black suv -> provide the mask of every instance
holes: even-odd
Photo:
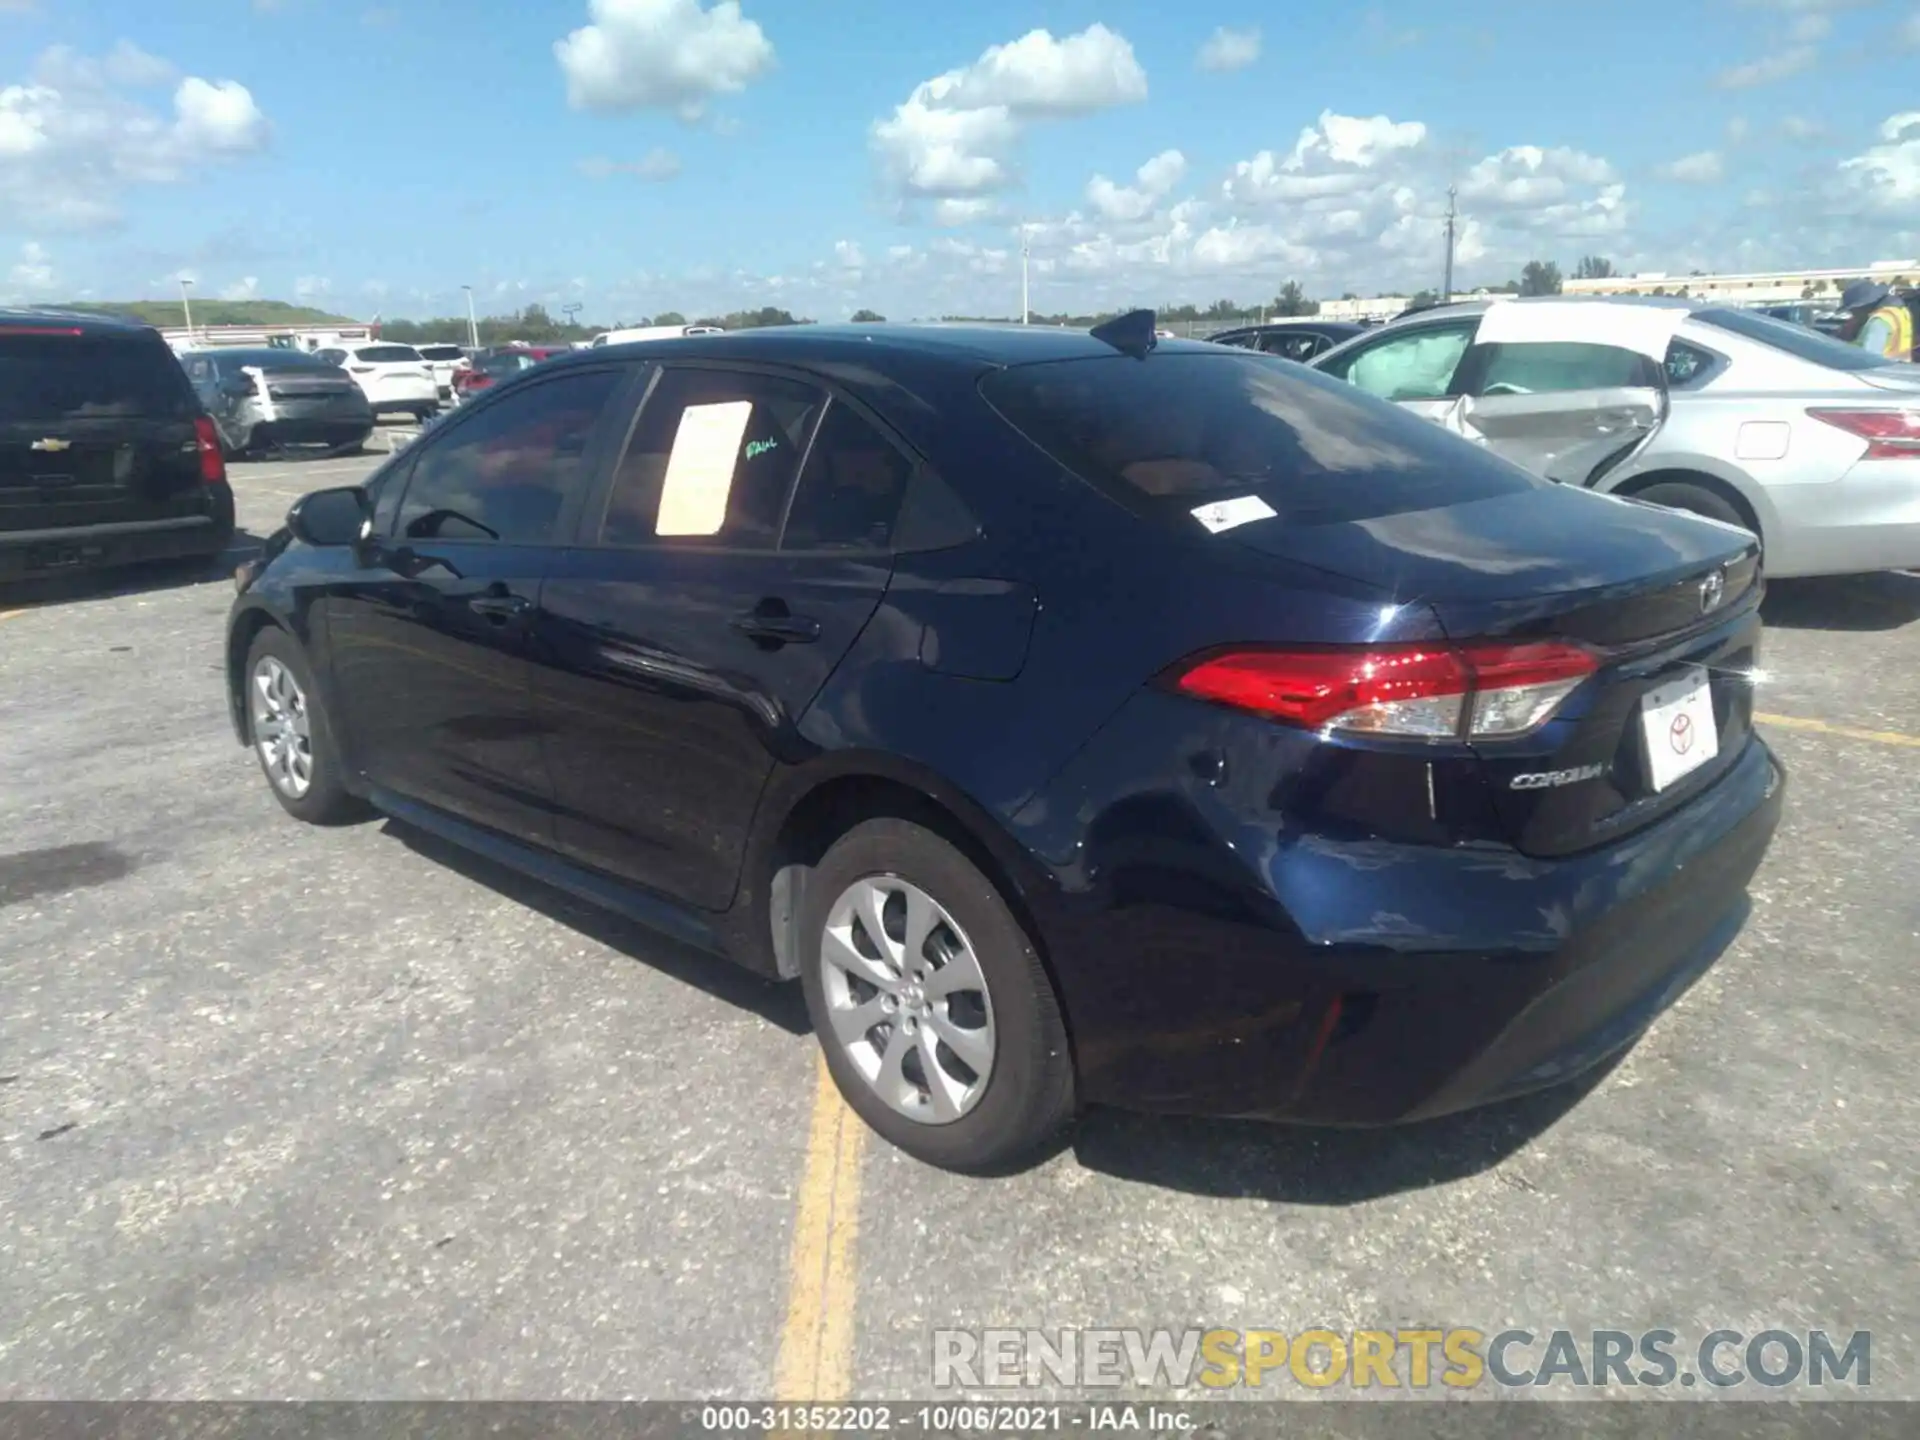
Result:
[[[0,584],[66,570],[219,554],[229,548],[234,532],[234,503],[216,433],[169,347],[151,327],[92,315],[0,309]]]

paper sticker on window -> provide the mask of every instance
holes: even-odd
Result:
[[[754,405],[750,400],[688,406],[682,413],[666,468],[655,527],[657,536],[701,536],[718,534],[724,524],[728,498],[743,435]]]
[[[1254,521],[1274,517],[1277,512],[1258,496],[1246,496],[1215,502],[1194,508],[1190,513],[1212,533],[1217,533]]]

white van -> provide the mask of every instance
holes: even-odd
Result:
[[[591,342],[591,348],[605,345],[667,339],[698,335],[724,333],[721,326],[691,324],[693,325],[657,326],[615,330],[596,335]]]

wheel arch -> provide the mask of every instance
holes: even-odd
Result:
[[[1635,472],[1612,483],[1603,483],[1595,488],[1630,499],[1655,485],[1670,484],[1693,485],[1723,498],[1744,517],[1765,545],[1777,519],[1773,509],[1757,486],[1744,476],[1735,477],[1722,467],[1702,459],[1701,463],[1673,463]]]
[[[1034,913],[1047,879],[1043,870],[981,803],[930,769],[885,753],[846,752],[775,778],[763,796],[743,865],[732,914],[737,927],[732,938],[744,964],[782,979],[799,974],[799,924],[811,872],[834,841],[861,821],[887,815],[921,824],[954,845],[992,881],[1050,969],[1043,932]]]
[[[247,655],[260,633],[269,628],[283,630],[287,628],[264,604],[253,604],[236,614],[230,624],[227,638],[226,671],[230,719],[239,743],[244,747],[252,743],[246,698],[244,673]]]

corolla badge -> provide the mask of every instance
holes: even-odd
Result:
[[[1605,774],[1608,767],[1603,762],[1553,771],[1526,773],[1515,776],[1510,783],[1510,788],[1516,790],[1531,790],[1561,787],[1599,778]]]
[[[56,453],[63,452],[71,448],[72,442],[66,439],[51,437],[34,440],[30,447],[35,452]]]
[[[1715,569],[1700,582],[1699,591],[1700,609],[1702,614],[1709,613],[1718,608],[1725,598],[1726,578],[1724,569]]]

